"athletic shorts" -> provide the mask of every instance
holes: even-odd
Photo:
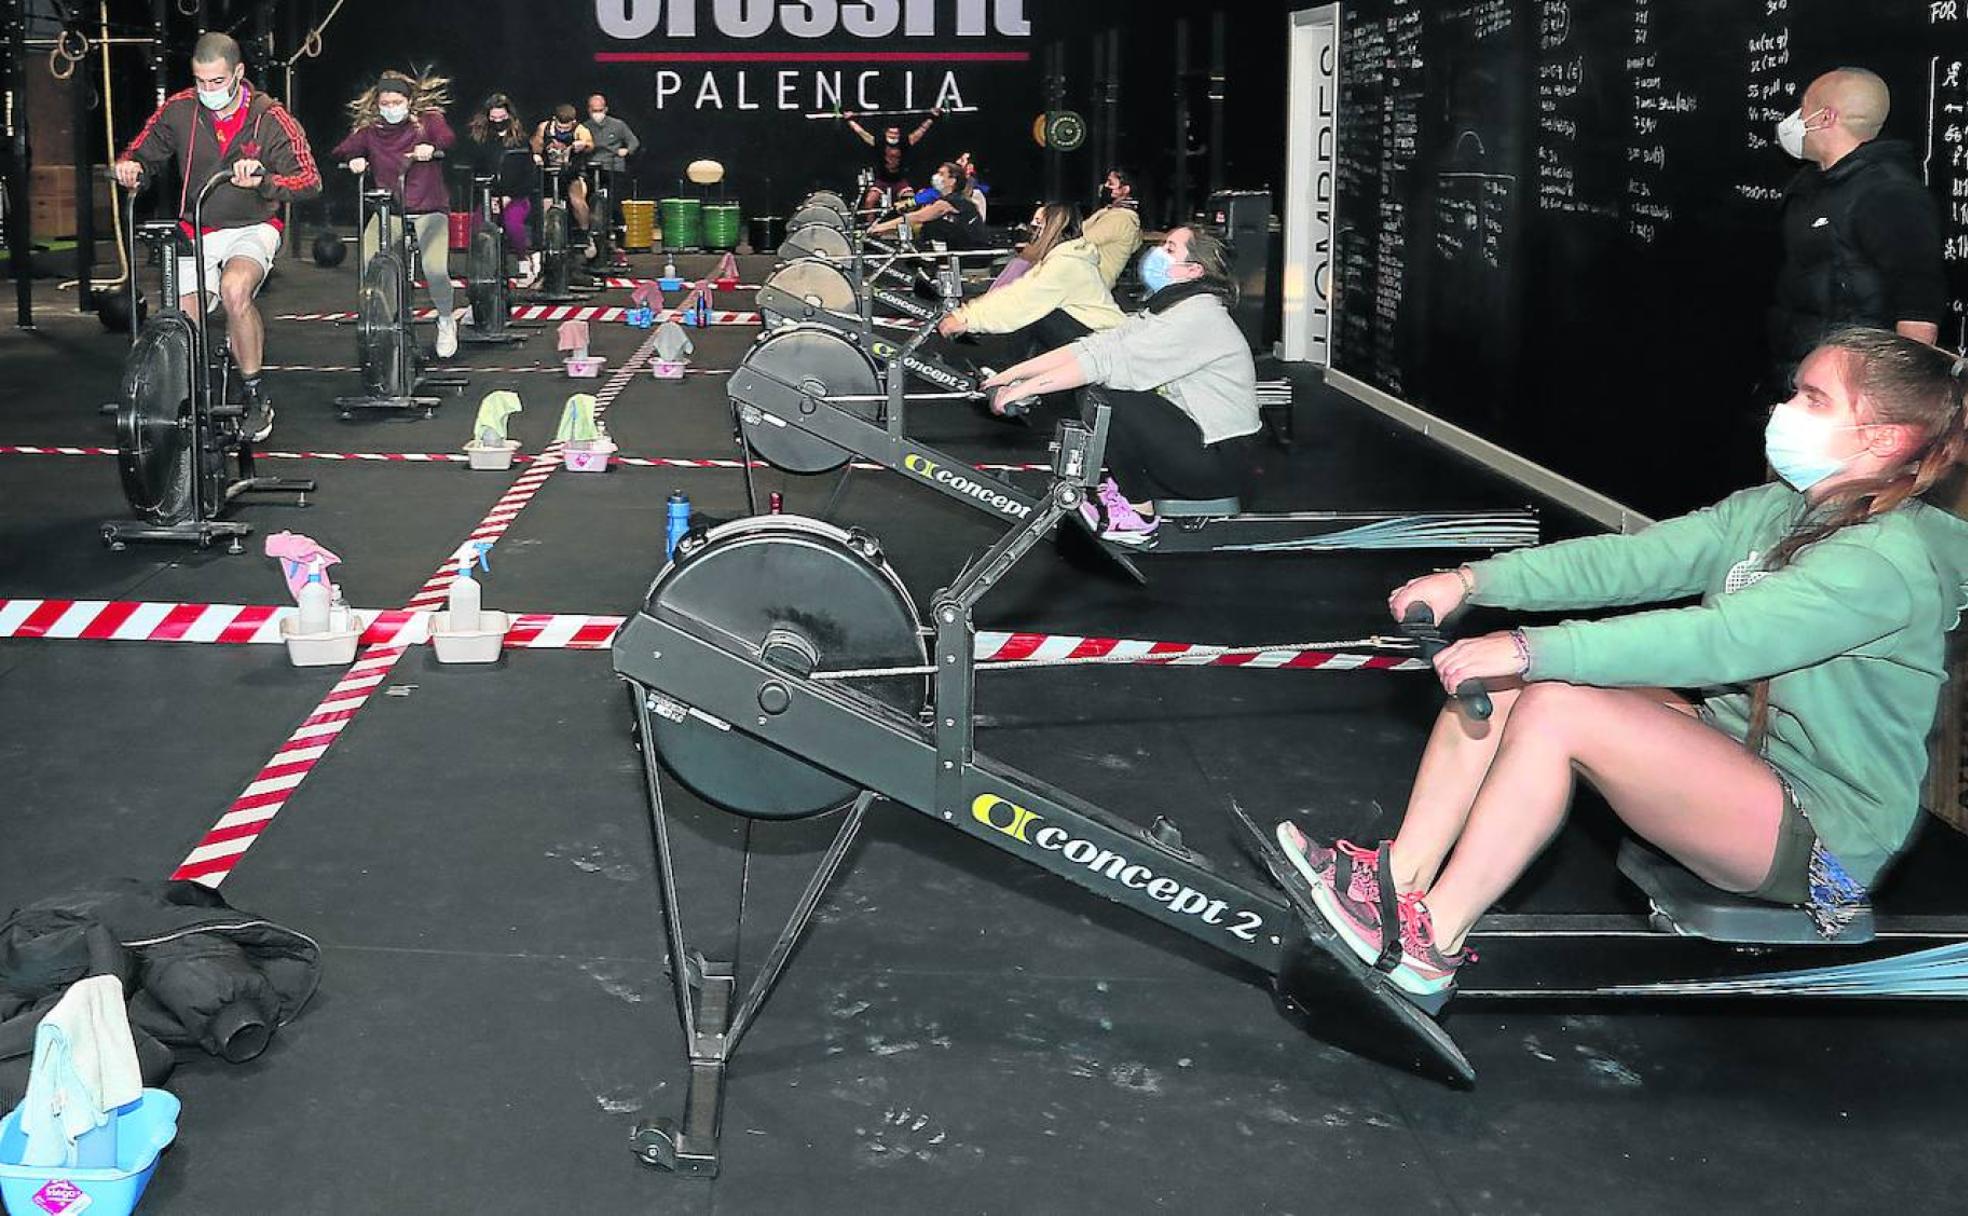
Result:
[[[219,279],[224,266],[233,259],[246,258],[258,264],[261,270],[261,286],[281,246],[281,231],[269,222],[237,228],[223,229],[209,233],[204,239],[207,311],[217,308]],[[178,258],[178,278],[181,295],[189,295],[196,291],[196,270],[193,257]]]
[[[1791,783],[1779,773],[1778,778],[1783,794],[1783,808],[1770,870],[1761,884],[1749,894],[1752,898],[1779,903],[1800,905],[1809,902],[1811,895],[1811,868],[1814,849],[1818,840],[1815,830],[1799,803]]]

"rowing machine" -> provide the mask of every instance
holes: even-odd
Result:
[[[827,261],[808,259],[786,265],[769,277],[758,292],[757,301],[767,332],[797,323],[830,329],[869,353],[882,367],[895,358],[906,371],[942,391],[982,399],[980,376],[920,349],[935,332],[938,322],[954,308],[962,290],[955,261],[946,265],[937,278],[941,303],[938,307],[918,306],[910,315],[915,327],[908,339],[893,339],[877,333],[873,304],[883,294],[870,279],[854,283]]]
[[[974,609],[1059,517],[1075,513],[1098,469],[1108,415],[1097,409],[1093,424],[1061,424],[1053,485],[1041,508],[935,596],[925,621],[872,537],[796,516],[754,517],[688,537],[613,645],[613,668],[628,683],[639,733],[674,997],[691,1066],[683,1119],[638,1123],[630,1147],[645,1163],[697,1176],[716,1176],[725,1071],[788,962],[877,797],[925,816],[1229,955],[1268,977],[1285,1010],[1314,1031],[1363,1053],[1459,1084],[1473,1083],[1474,1069],[1447,1033],[1332,938],[1296,871],[1239,810],[1233,816],[1283,893],[1206,858],[1163,818],[1145,827],[976,751]],[[1496,953],[1462,983],[1460,999],[1822,995],[1957,999],[1968,994],[1968,924],[1957,917],[1910,924],[1857,923],[1833,945],[1818,945],[1803,913],[1721,895],[1672,865],[1623,855],[1620,868],[1649,894],[1655,917],[1489,915],[1472,935]],[[685,931],[665,803],[665,774],[715,808],[760,820],[798,819],[849,809],[749,989],[740,996],[733,966],[694,955]]]
[[[157,252],[161,278],[159,307],[134,335],[124,368],[118,401],[102,410],[115,419],[118,467],[127,503],[138,518],[104,521],[99,528],[104,544],[120,552],[131,540],[191,543],[202,549],[223,536],[229,553],[240,554],[252,524],[222,518],[237,497],[251,493],[295,493],[301,507],[317,486],[313,480],[257,477],[252,442],[241,430],[245,407],[228,399],[233,367],[229,342],[212,349],[207,322],[183,313],[182,294],[192,294],[200,307],[208,297],[202,207],[212,191],[232,177],[230,169],[210,176],[192,198],[191,248],[194,271],[193,291],[185,293],[178,281],[180,226],[176,219],[137,224],[133,193],[125,206],[126,248],[134,250],[140,241]],[[135,271],[127,277],[131,317],[138,317]]]

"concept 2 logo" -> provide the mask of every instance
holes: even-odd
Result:
[[[903,458],[902,467],[907,471],[925,480],[982,503],[1007,518],[1024,519],[1030,514],[1030,507],[1013,499],[988,485],[981,483],[962,473],[950,470],[933,460],[916,453],[910,453]]]
[[[1172,878],[1156,876],[1151,868],[1086,840],[1076,838],[1064,829],[1047,823],[1043,817],[998,795],[986,793],[974,798],[970,812],[977,822],[1028,847],[1059,853],[1067,860],[1132,891],[1141,891],[1178,914],[1196,917],[1204,923],[1220,927],[1241,941],[1256,942],[1264,920],[1258,913],[1229,907],[1224,900],[1212,898]]]

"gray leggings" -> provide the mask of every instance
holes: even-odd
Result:
[[[424,213],[411,216],[419,249],[423,275],[427,281],[430,298],[440,316],[450,316],[454,308],[454,291],[448,269],[448,254],[450,237],[448,216],[443,213]],[[376,247],[377,220],[373,215],[366,224],[361,241],[361,264],[366,266]]]

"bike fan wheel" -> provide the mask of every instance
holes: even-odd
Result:
[[[474,326],[481,331],[496,332],[505,318],[503,257],[498,237],[488,229],[476,233],[471,245],[470,276],[467,299],[472,311]]]
[[[801,676],[814,672],[925,666],[927,658],[916,609],[901,581],[868,537],[815,520],[784,515],[743,519],[712,530],[705,546],[667,568],[650,590],[645,611],[650,615],[699,623],[729,649]],[[721,729],[692,715],[679,722],[657,715],[652,726],[657,756],[680,782],[706,800],[740,814],[767,819],[801,818],[837,808],[858,794],[860,786],[738,729]],[[851,687],[915,723],[927,701],[927,677],[915,675],[858,680]],[[631,656],[617,655],[618,669]]]
[[[404,382],[404,341],[400,276],[394,258],[378,254],[365,269],[357,309],[358,340],[364,385],[370,396],[381,398],[408,396],[410,386]]]
[[[181,317],[171,316],[156,319],[142,329],[126,365],[116,417],[119,471],[128,503],[136,514],[154,523],[170,525],[191,517],[193,492],[192,357],[193,333]]]
[[[778,330],[761,339],[745,357],[730,389],[742,406],[750,376],[763,376],[814,398],[843,397],[876,398],[883,390],[874,363],[849,339],[820,326],[798,325]],[[774,467],[791,473],[816,474],[840,468],[854,454],[829,440],[791,426],[766,421],[746,422],[741,408],[740,425],[753,452]],[[837,407],[873,422],[883,415],[879,400],[840,401]]]
[[[565,295],[569,288],[572,273],[570,247],[571,235],[568,214],[564,207],[556,206],[548,209],[542,222],[543,268],[541,287],[547,295]]]

